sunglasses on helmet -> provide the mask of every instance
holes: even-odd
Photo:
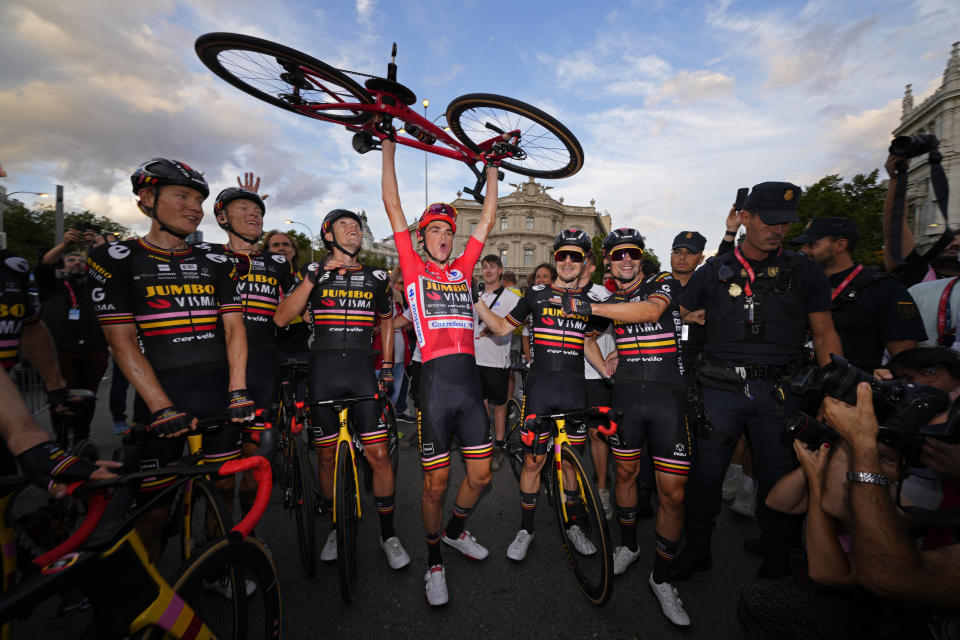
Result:
[[[424,215],[428,214],[445,216],[454,220],[457,218],[457,212],[455,208],[445,203],[433,203],[424,211]]]

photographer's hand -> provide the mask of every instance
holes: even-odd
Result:
[[[735,236],[740,226],[740,212],[736,210],[735,205],[732,205],[727,215],[725,222],[726,234]]]
[[[926,437],[921,451],[920,461],[928,468],[942,476],[953,479],[960,479],[960,443],[949,443],[937,438]]]
[[[857,406],[852,406],[828,396],[824,400],[825,415],[829,425],[833,427],[851,446],[855,453],[859,450],[877,451],[877,443],[878,423],[874,412],[872,390],[869,383],[861,382],[857,388]],[[859,471],[867,471],[860,469],[855,469]]]

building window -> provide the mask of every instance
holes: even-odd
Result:
[[[502,216],[500,220],[500,231],[504,231],[508,229],[508,219],[506,216]]]
[[[556,234],[557,233],[558,221],[555,219],[554,218],[552,225],[552,229],[554,234]]]
[[[534,230],[534,217],[532,216],[527,216],[525,222],[525,226],[526,230]]]
[[[471,222],[470,225],[470,234],[472,235],[476,228],[478,224],[477,222]]]
[[[501,248],[499,251],[499,256],[502,263],[505,264],[507,263],[508,249],[506,248]]]
[[[534,249],[524,249],[523,256],[523,267],[532,267],[534,262]]]

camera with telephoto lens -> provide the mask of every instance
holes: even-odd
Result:
[[[948,393],[931,386],[897,380],[879,381],[839,356],[831,355],[831,361],[818,371],[811,368],[801,371],[791,384],[791,389],[800,394],[819,392],[852,405],[857,403],[857,387],[860,382],[868,382],[872,388],[874,409],[879,425],[878,440],[915,460],[925,435],[949,440],[960,433],[960,419],[943,424],[929,425],[932,418],[946,411],[950,406]],[[835,430],[799,412],[789,417],[781,435],[782,441],[789,442],[795,437],[814,449],[836,437]]]
[[[889,153],[907,159],[913,158],[936,150],[940,143],[934,134],[918,134],[909,136],[899,136],[894,138],[889,148]]]

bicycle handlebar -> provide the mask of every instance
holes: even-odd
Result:
[[[224,476],[248,470],[252,470],[257,483],[257,490],[253,505],[241,521],[235,525],[227,535],[228,539],[235,544],[247,537],[260,520],[269,502],[272,485],[272,475],[270,461],[266,458],[258,455],[224,462],[218,471],[219,475]]]
[[[606,406],[599,406],[544,414],[531,414],[525,417],[525,421],[532,421],[535,425],[541,420],[549,420],[553,422],[557,420],[585,417],[602,417],[608,421],[609,426],[597,425],[598,432],[607,437],[612,436],[618,430],[618,425],[622,420],[623,411],[615,411]],[[526,446],[532,446],[536,438],[536,428],[534,432],[529,431],[523,434],[522,440]]]
[[[324,406],[329,406],[336,409],[337,407],[344,408],[360,402],[369,401],[379,401],[385,398],[385,394],[378,393],[376,394],[329,400],[316,401],[304,403],[297,403],[298,407],[306,408]]]

